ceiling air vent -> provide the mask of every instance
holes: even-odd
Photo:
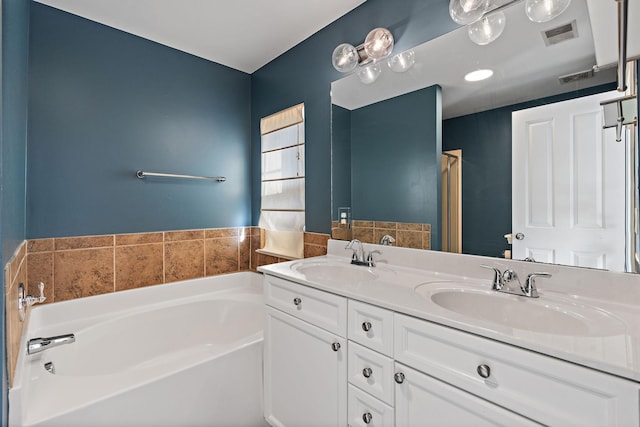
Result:
[[[561,84],[573,83],[579,81],[593,77],[595,73],[593,69],[590,69],[558,77]]]
[[[575,20],[571,22],[542,32],[542,36],[546,46],[554,45],[570,39],[577,38],[578,36],[576,21]]]

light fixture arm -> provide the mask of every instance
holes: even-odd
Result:
[[[358,55],[358,65],[362,66],[367,64],[373,61],[367,54],[364,47],[364,43],[361,44],[355,47]]]
[[[481,19],[492,13],[500,11],[505,9],[515,4],[524,1],[522,0],[510,0],[500,5],[493,7],[494,8],[489,7],[483,14],[480,19]]]
[[[628,10],[628,0],[614,0],[617,2],[618,12],[618,45],[619,49],[618,62],[618,85],[617,90],[624,93],[627,89],[626,78],[626,70],[627,60],[626,56],[627,36]]]

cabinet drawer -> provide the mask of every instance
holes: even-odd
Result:
[[[358,387],[390,405],[393,405],[393,360],[381,354],[360,345],[352,341],[348,341],[348,379],[350,383]]]
[[[265,284],[264,288],[266,304],[311,323],[326,330],[346,338],[347,320],[347,307],[346,298],[318,290],[272,276],[264,275]]]
[[[586,425],[611,426],[637,426],[640,422],[640,384],[499,342],[400,314],[395,314],[395,339],[394,352],[396,360],[483,398],[547,425],[575,426]]]
[[[404,427],[431,427],[454,426],[493,427],[535,427],[540,425],[530,420],[459,389],[408,367],[396,363],[396,372],[403,375],[402,380],[396,383],[396,399],[395,412],[397,425]]]
[[[348,389],[348,425],[351,427],[394,427],[394,411],[392,407],[382,402],[353,386],[349,384]]]
[[[393,312],[388,310],[349,299],[348,306],[348,338],[365,346],[375,350],[388,356],[393,358]]]

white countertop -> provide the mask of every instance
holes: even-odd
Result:
[[[376,267],[351,266],[360,271],[370,270],[374,279],[358,280],[359,272],[349,281],[304,274],[297,270],[301,264],[350,266],[350,252],[342,250],[345,242],[331,240],[329,246],[329,255],[259,267],[259,271],[308,286],[482,336],[640,382],[640,299],[640,276],[521,262],[465,255],[445,254],[437,252],[365,245],[366,250],[381,249],[383,256]],[[491,298],[505,298],[521,312],[526,314],[530,304],[544,305],[559,316],[570,313],[584,330],[574,335],[569,327],[552,316],[535,317],[530,320],[536,324],[526,328],[464,315],[438,305],[432,299],[433,294],[451,289],[466,293],[485,294]],[[491,291],[492,272],[479,268],[480,263],[512,268],[523,277],[531,271],[553,271],[554,281],[538,280],[540,298],[534,299]],[[512,318],[522,323],[515,312]],[[612,298],[598,298],[609,293]],[[583,293],[575,292],[577,286]],[[599,290],[593,286],[607,289]]]

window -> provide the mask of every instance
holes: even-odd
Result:
[[[303,258],[303,236],[305,221],[305,160],[304,104],[300,104],[261,120],[261,162],[262,166],[261,181],[261,212],[259,226],[265,230],[265,245],[259,252],[286,258]]]

